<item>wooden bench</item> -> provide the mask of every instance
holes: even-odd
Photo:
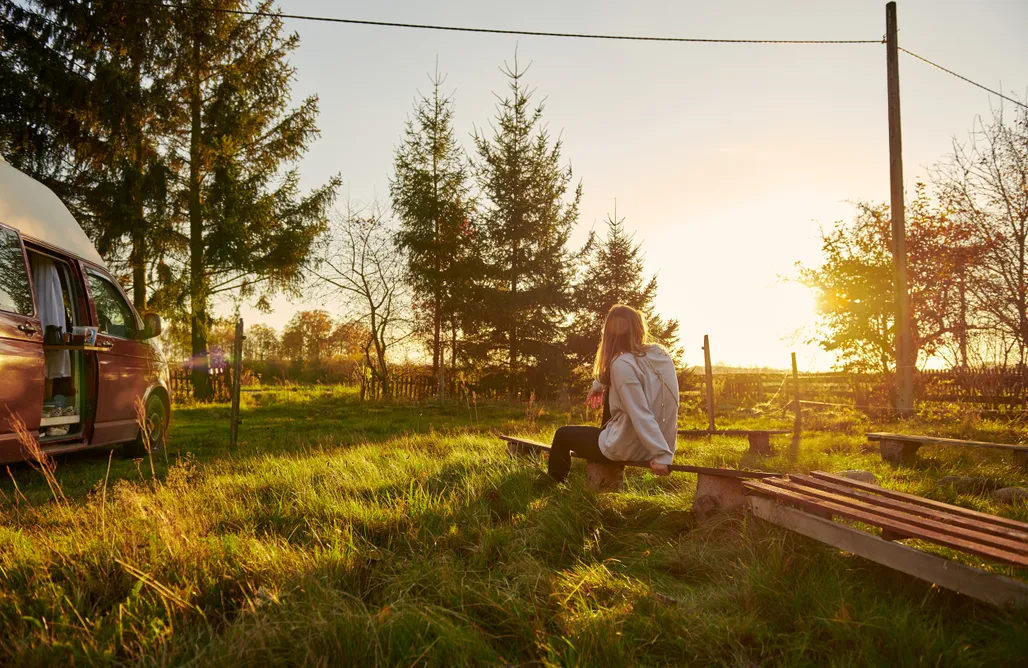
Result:
[[[878,441],[882,459],[894,464],[908,463],[913,459],[916,452],[922,445],[941,445],[998,449],[1014,453],[1016,462],[1022,467],[1028,468],[1028,445],[1016,445],[935,437],[930,436],[887,433],[866,433],[867,438],[872,441]]]
[[[1028,584],[966,565],[895,542],[911,538],[974,555],[998,563],[1028,568],[1028,524],[816,471],[808,475],[793,474],[789,476],[742,482],[751,512],[761,519],[910,575],[985,602],[1003,607],[1028,607]],[[835,518],[881,529],[881,536],[839,522]]]
[[[668,466],[671,472],[697,473],[697,488],[693,506],[697,515],[702,519],[719,512],[743,507],[745,503],[742,482],[746,480],[777,477],[781,474],[766,472],[702,467],[673,464]],[[636,462],[628,461],[616,464],[609,464],[586,461],[586,486],[593,491],[599,492],[621,490],[624,484],[624,467],[651,469],[649,462]],[[507,445],[507,451],[512,456],[548,455],[551,449],[548,445],[529,439],[510,436],[499,436]]]
[[[751,453],[763,455],[769,455],[773,453],[770,443],[770,436],[788,434],[793,432],[787,430],[679,430],[678,435],[688,438],[717,435],[722,436],[747,436]]]

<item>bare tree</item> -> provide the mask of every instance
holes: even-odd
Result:
[[[1002,107],[994,111],[991,123],[977,117],[966,144],[955,141],[953,157],[937,169],[934,176],[944,201],[953,216],[970,224],[978,237],[980,253],[967,276],[967,287],[981,320],[980,328],[1007,334],[1015,344],[1018,362],[1024,365],[1028,351],[1028,111],[1020,110],[1012,124],[1005,122]]]
[[[350,312],[353,321],[366,325],[368,334],[364,346],[365,361],[381,385],[386,396],[391,392],[388,361],[389,353],[411,335],[410,296],[404,278],[404,258],[397,248],[393,233],[379,210],[373,207],[366,211],[348,206],[346,213],[335,213],[319,264],[312,272],[317,286],[341,300],[344,312]]]

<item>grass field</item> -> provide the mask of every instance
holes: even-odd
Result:
[[[629,471],[626,492],[596,496],[584,490],[580,463],[563,486],[549,483],[539,462],[508,459],[495,434],[508,431],[548,439],[557,426],[588,419],[579,409],[450,403],[415,405],[362,405],[346,387],[247,393],[239,452],[227,450],[228,406],[220,405],[176,409],[168,451],[150,463],[96,453],[58,459],[55,490],[29,465],[12,466],[0,482],[0,665],[140,664],[259,665],[710,665],[1022,665],[1028,657],[1028,614],[999,611],[740,515],[697,527],[690,511],[696,478],[688,474],[659,479],[644,471]],[[866,447],[862,432],[871,425],[858,415],[811,416],[797,456],[791,457],[785,440],[768,459],[749,455],[744,439],[680,441],[677,462],[789,471],[863,469],[875,472],[884,485],[1028,521],[1028,507],[995,506],[986,494],[961,494],[935,483],[943,475],[980,475],[996,486],[1025,485],[1028,477],[1000,453],[925,447],[911,467],[890,468]],[[1015,422],[985,422],[954,412],[908,430],[997,439],[1027,437],[1028,428]],[[741,415],[722,426],[784,424],[781,416]],[[682,424],[699,427],[702,418],[686,415]]]

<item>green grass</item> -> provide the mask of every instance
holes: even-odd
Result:
[[[557,426],[588,419],[581,411],[493,404],[362,405],[348,388],[312,388],[245,394],[240,450],[227,451],[227,405],[177,409],[167,454],[150,463],[113,458],[106,486],[107,453],[59,459],[56,474],[68,501],[57,503],[39,473],[26,465],[13,466],[0,483],[0,665],[100,664],[299,665],[690,665],[1012,665],[1028,657],[1028,614],[999,611],[740,515],[697,527],[691,514],[694,476],[654,477],[645,471],[629,470],[625,492],[596,496],[583,489],[580,464],[564,486],[547,482],[539,462],[509,459],[495,434],[511,431],[547,440]],[[986,495],[961,495],[933,484],[941,475],[979,475],[999,485],[1026,484],[1026,477],[1000,453],[926,447],[911,467],[889,468],[864,444],[864,428],[895,429],[898,425],[871,425],[852,415],[808,416],[808,427],[833,431],[806,434],[797,453],[790,454],[789,438],[774,441],[778,454],[764,459],[748,454],[744,438],[680,441],[678,461],[787,471],[859,468],[874,471],[885,485],[1028,521],[1028,508],[994,505]],[[902,427],[958,435],[1024,436],[1017,424],[951,420]],[[787,425],[788,418],[739,413],[721,426]],[[699,416],[687,413],[682,423],[700,424]]]

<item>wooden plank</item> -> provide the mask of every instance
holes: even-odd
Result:
[[[840,504],[816,498],[809,495],[775,487],[760,481],[745,481],[743,486],[757,493],[762,493],[816,512],[826,510],[832,512],[835,516],[864,523],[894,532],[923,540],[985,558],[1022,567],[1028,567],[1028,557],[955,537],[924,529],[907,522],[886,518],[876,513],[859,510]]]
[[[850,496],[878,506],[894,509],[962,527],[1028,543],[1028,532],[1022,532],[965,516],[946,510],[900,501],[817,479],[809,476],[797,474],[789,474],[789,480],[801,482],[804,486],[818,488],[827,491]]]
[[[884,507],[844,494],[840,494],[806,486],[792,480],[774,479],[765,479],[764,483],[817,498],[878,515],[888,519],[900,521],[922,529],[954,537],[1022,555],[1028,555],[1028,543],[1014,539],[992,535],[987,533],[965,528],[943,521],[931,519],[897,510]],[[915,534],[911,537],[921,537]]]
[[[810,475],[816,478],[874,493],[889,498],[904,501],[982,521],[1023,532],[1028,532],[1028,524],[1015,520],[969,509],[915,495],[892,490],[835,475],[820,471],[812,471]]]
[[[668,469],[673,472],[681,472],[714,475],[725,477],[752,479],[758,479],[780,477],[780,473],[701,467],[671,464]],[[501,435],[500,439],[510,443],[514,443],[527,446],[543,453],[549,453],[551,447],[533,440]],[[650,469],[650,462],[627,461],[618,463],[628,467]]]
[[[870,440],[891,440],[929,444],[987,448],[1023,452],[1028,451],[1028,445],[1009,444],[953,439],[938,437],[904,434],[882,433],[867,433],[866,437]]]
[[[778,429],[772,430],[735,430],[729,429],[727,430],[716,430],[712,432],[708,430],[678,430],[678,435],[689,437],[714,435],[723,436],[748,436],[751,434],[757,434],[776,435],[793,433],[789,430],[782,430]]]
[[[748,500],[750,511],[758,518],[903,573],[998,607],[1028,607],[1028,587],[1025,583],[968,566],[897,543],[890,542],[868,533],[850,527],[817,517],[796,509],[778,504],[772,499],[752,495]]]

